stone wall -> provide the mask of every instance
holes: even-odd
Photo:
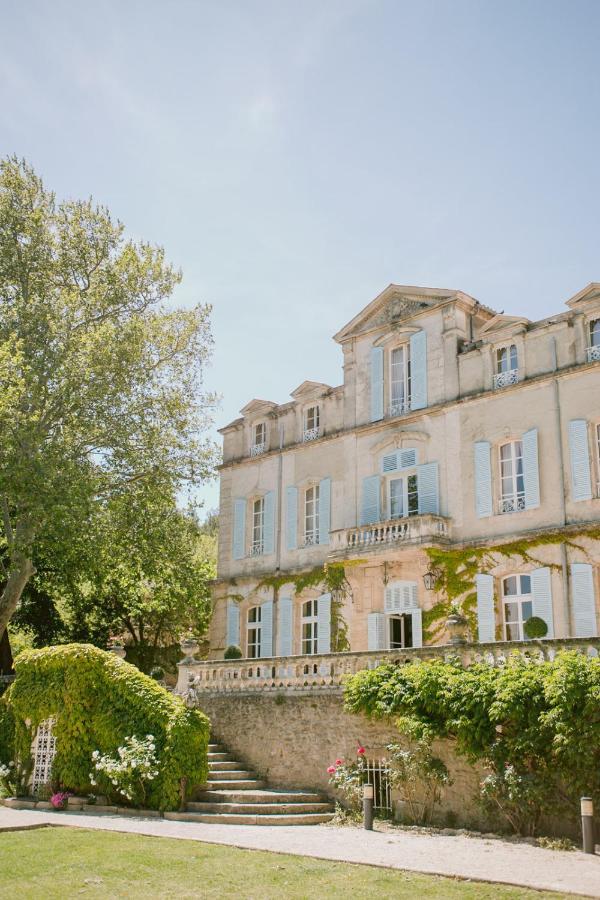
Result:
[[[392,723],[372,721],[344,712],[341,691],[329,690],[298,695],[281,694],[202,694],[198,696],[198,705],[210,717],[214,738],[223,743],[234,756],[267,779],[271,787],[316,789],[332,795],[326,768],[338,758],[355,759],[358,743],[366,748],[368,758],[376,759],[385,756],[385,746],[399,737]],[[485,826],[474,798],[478,788],[479,774],[463,761],[453,756],[449,743],[441,742],[435,748],[450,770],[454,783],[444,790],[442,805],[437,817],[440,824],[480,827]]]

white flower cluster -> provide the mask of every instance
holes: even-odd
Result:
[[[0,780],[8,778],[11,773],[10,767],[3,764],[0,764]],[[10,763],[11,768],[15,764]]]
[[[144,783],[154,780],[159,774],[157,766],[156,749],[153,735],[149,734],[145,738],[127,737],[123,745],[118,748],[116,758],[108,755],[102,756],[97,749],[92,754],[92,762],[95,770],[90,776],[90,783],[95,786],[98,782],[95,776],[99,773],[107,779],[117,790],[121,794],[129,800],[139,799],[139,793],[144,794]]]

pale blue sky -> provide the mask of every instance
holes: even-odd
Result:
[[[330,336],[390,282],[459,288],[494,308],[538,318],[561,309],[563,301],[600,275],[600,0],[480,0],[265,2],[131,2],[1,1],[0,152],[25,155],[60,196],[92,196],[109,206],[133,234],[164,245],[170,259],[185,271],[175,301],[184,305],[200,299],[214,304],[215,358],[206,383],[224,396],[216,424],[229,422],[252,396],[283,402],[304,378],[338,384],[341,380],[341,355]],[[208,506],[217,504],[215,487],[204,492]]]

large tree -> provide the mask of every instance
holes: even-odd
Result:
[[[0,632],[1,636],[34,572],[34,559],[70,544],[97,520],[97,507],[127,493],[131,486],[142,481],[172,498],[185,484],[196,485],[211,474],[215,450],[204,436],[212,399],[202,392],[202,370],[211,348],[208,305],[186,310],[167,309],[165,304],[182,276],[167,263],[162,249],[125,239],[123,226],[90,200],[59,203],[28,164],[14,157],[0,162],[0,513],[5,549],[4,585],[0,599]]]

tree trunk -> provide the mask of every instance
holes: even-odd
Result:
[[[5,587],[0,598],[0,638],[4,633],[7,626],[17,606],[26,585],[35,572],[35,568],[31,559],[26,555],[17,552],[11,564]]]

